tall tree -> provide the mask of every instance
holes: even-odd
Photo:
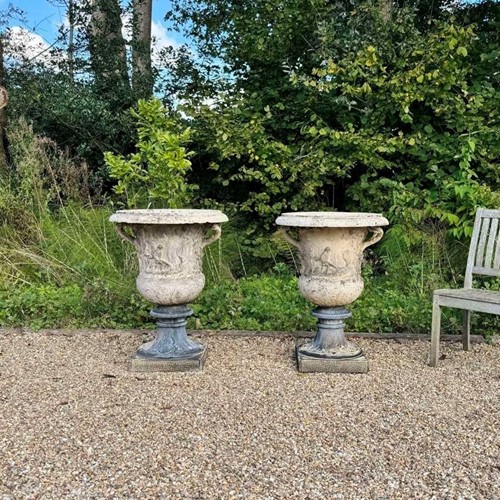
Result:
[[[0,90],[0,167],[5,167],[7,164],[7,154],[5,144],[5,129],[7,121],[6,112],[5,107],[7,103],[7,92],[2,88]],[[0,36],[0,87],[4,86],[4,37],[3,32]]]
[[[90,7],[89,46],[91,57],[92,67],[99,90],[106,95],[115,97],[122,100],[124,94],[129,94],[130,86],[127,69],[126,48],[122,32],[121,8],[118,0],[91,0]]]
[[[133,29],[132,52],[132,86],[136,97],[144,98],[151,97],[153,90],[153,81],[151,57],[151,37],[152,15],[152,0],[133,0]]]
[[[75,12],[76,6],[74,0],[68,0],[67,8],[68,16],[69,29],[68,38],[68,68],[70,79],[73,80],[74,78],[74,64],[75,46],[74,42],[75,26]]]

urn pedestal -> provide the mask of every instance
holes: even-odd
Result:
[[[186,330],[187,318],[194,313],[187,305],[201,293],[205,283],[205,279],[202,269],[203,248],[218,239],[221,233],[220,223],[229,220],[222,212],[215,210],[182,210],[153,209],[149,210],[121,210],[111,216],[110,221],[116,223],[116,230],[121,237],[133,244],[137,251],[139,262],[139,274],[136,281],[138,291],[147,300],[158,305],[150,313],[157,321],[156,339],[141,346],[132,357],[131,370],[136,371],[193,371],[202,369],[206,353],[205,346],[187,337]]]
[[[299,372],[306,372],[366,373],[368,369],[368,361],[359,347],[353,342],[347,340],[344,333],[344,320],[352,316],[345,306],[355,301],[363,291],[364,285],[361,275],[361,266],[364,249],[380,240],[384,234],[381,226],[389,225],[387,219],[379,214],[330,212],[300,212],[283,214],[275,221],[282,229],[285,239],[298,248],[301,262],[301,271],[299,279],[299,289],[304,297],[318,306],[312,313],[318,320],[316,335],[314,339],[297,347],[297,359]],[[296,240],[285,231],[290,228],[297,228],[299,236]]]

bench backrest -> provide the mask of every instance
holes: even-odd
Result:
[[[490,276],[500,276],[500,210],[481,209],[480,207],[476,214],[466,270],[464,288],[472,288],[472,275],[476,274]]]

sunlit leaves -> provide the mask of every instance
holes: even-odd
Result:
[[[160,101],[153,99],[148,101],[141,100],[138,104],[138,112],[132,112],[137,121],[138,141],[136,145],[138,151],[126,157],[109,152],[105,153],[105,160],[111,177],[118,180],[114,190],[124,201],[128,208],[178,208],[186,206],[195,187],[186,183],[186,176],[191,167],[191,162],[188,158],[193,155],[185,147],[190,138],[191,132],[189,128],[181,127],[177,118],[168,114]]]

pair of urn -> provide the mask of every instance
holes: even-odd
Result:
[[[148,210],[121,210],[111,216],[119,235],[134,245],[138,255],[140,272],[137,278],[137,290],[146,299],[158,306],[150,312],[157,322],[156,339],[141,346],[132,357],[132,371],[193,371],[202,369],[206,354],[206,347],[188,337],[186,331],[187,318],[194,312],[186,305],[195,300],[204,287],[205,279],[202,268],[203,248],[221,237],[221,223],[228,221],[227,216],[217,210]],[[301,262],[299,289],[303,296],[318,307],[311,312],[318,320],[315,338],[296,347],[298,370],[303,372],[367,373],[368,361],[359,347],[344,336],[344,320],[352,315],[345,307],[359,298],[364,286],[361,274],[361,267],[364,249],[380,240],[383,234],[381,227],[389,222],[380,214],[328,212],[283,213],[276,221],[287,241],[298,249]],[[298,238],[294,238],[287,231],[294,228],[298,231]]]

